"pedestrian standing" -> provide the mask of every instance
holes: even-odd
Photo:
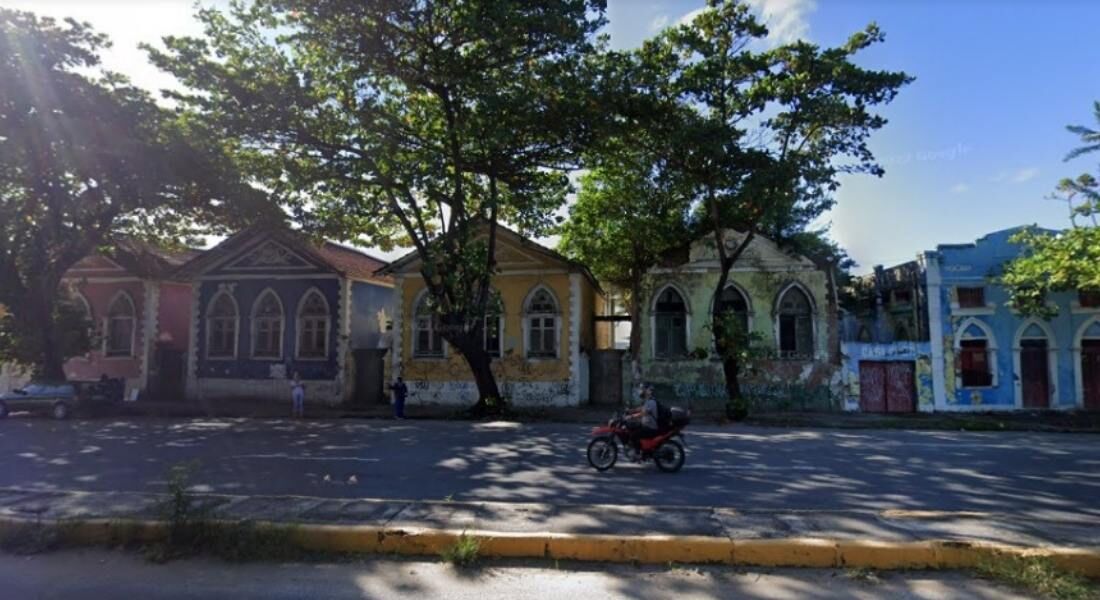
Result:
[[[305,394],[304,385],[301,380],[299,374],[295,372],[291,381],[292,409],[292,418],[304,418],[304,400]]]
[[[393,393],[394,411],[394,415],[396,419],[404,419],[404,407],[407,395],[407,386],[403,380],[403,378],[399,376],[390,388]]]

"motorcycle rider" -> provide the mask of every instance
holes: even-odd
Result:
[[[640,393],[643,403],[641,407],[627,414],[632,431],[631,441],[636,450],[640,450],[641,440],[658,435],[659,431],[658,423],[659,411],[659,405],[654,396],[654,390],[652,384],[642,383]]]

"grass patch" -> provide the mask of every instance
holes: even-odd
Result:
[[[480,546],[480,541],[463,533],[453,545],[445,549],[441,554],[443,560],[459,567],[468,567],[473,565],[479,560]]]
[[[977,573],[986,578],[1007,584],[1051,600],[1100,600],[1100,592],[1097,587],[1084,577],[1058,569],[1048,557],[1021,557],[998,555],[981,561],[976,569]]]

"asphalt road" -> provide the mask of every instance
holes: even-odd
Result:
[[[19,416],[0,422],[0,486],[57,490],[163,491],[168,468],[185,461],[199,461],[194,477],[197,490],[238,494],[285,494],[347,498],[440,499],[530,502],[718,506],[745,509],[912,509],[1016,512],[1054,518],[1060,515],[1100,515],[1100,436],[1081,434],[926,432],[692,426],[687,430],[688,458],[683,472],[663,475],[651,465],[622,464],[603,474],[586,465],[584,453],[589,427],[578,425],[420,421],[168,419],[57,421]]]
[[[0,576],[6,598],[64,599],[139,598],[151,600],[229,598],[274,600],[308,598],[355,599],[405,599],[492,600],[577,598],[679,600],[699,598],[775,599],[926,599],[961,600],[1022,599],[1030,596],[958,572],[920,572],[872,574],[831,570],[786,570],[746,571],[720,567],[680,569],[644,568],[610,565],[573,565],[521,564],[460,571],[439,562],[380,560],[338,564],[304,563],[268,564],[229,564],[206,560],[190,560],[154,565],[132,554],[91,550],[22,557],[0,555]]]

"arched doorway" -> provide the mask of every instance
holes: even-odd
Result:
[[[1080,357],[1079,370],[1083,408],[1087,410],[1100,410],[1100,320],[1094,319],[1089,323],[1085,325],[1079,335],[1079,351]]]
[[[1017,372],[1019,376],[1021,404],[1023,408],[1038,409],[1049,408],[1051,395],[1051,365],[1050,352],[1054,345],[1048,330],[1035,320],[1022,325],[1017,338],[1016,349],[1018,356]]]

